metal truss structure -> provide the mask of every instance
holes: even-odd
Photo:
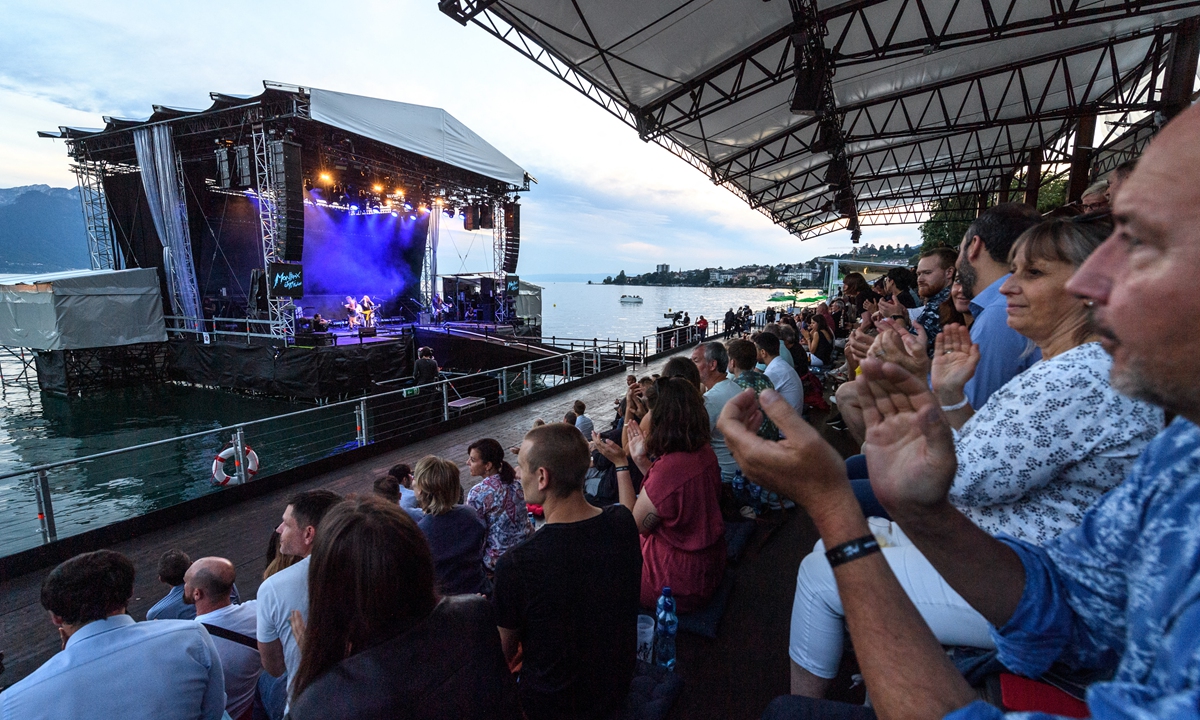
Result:
[[[493,276],[495,280],[495,294],[498,299],[496,305],[495,320],[500,323],[507,320],[506,286],[505,281],[506,275],[503,270],[506,244],[505,220],[502,203],[493,203],[490,209],[493,216]]]
[[[107,201],[103,186],[103,179],[105,172],[104,162],[82,160],[73,164],[72,168],[78,180],[78,186],[87,236],[91,270],[120,269],[120,254],[110,224]]]
[[[567,4],[543,0],[439,0],[441,10],[465,25],[469,20],[564,81],[652,141],[674,153],[802,239],[849,227],[923,220],[933,200],[979,195],[983,206],[1006,194],[1013,177],[1035,179],[1041,172],[1104,172],[1142,147],[1158,125],[1143,120],[1157,112],[1169,117],[1194,90],[1200,5],[1185,0],[1057,0],[1047,3],[1012,0],[775,0],[750,5],[736,0],[649,0],[636,4],[581,0]],[[1098,124],[1111,130],[1088,142],[1075,142],[1079,127]]]
[[[271,264],[282,260],[279,243],[281,201],[284,193],[282,173],[277,157],[283,153],[279,141],[270,139],[262,124],[253,126],[252,135],[253,153],[255,158],[256,188],[264,265],[264,269],[269,271]],[[273,337],[287,338],[295,335],[294,305],[290,298],[273,296],[268,281],[267,292],[269,331]]]
[[[442,203],[439,201],[431,208],[427,239],[423,258],[421,280],[421,304],[429,310],[432,316],[436,309],[432,298],[438,293],[437,286],[437,254],[440,235],[440,220],[442,212]]]

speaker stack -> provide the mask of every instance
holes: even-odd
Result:
[[[520,207],[518,202],[505,203],[503,210],[504,214],[505,244],[502,271],[508,275],[516,272],[518,263],[520,239]]]
[[[301,163],[301,146],[294,142],[279,140],[270,142],[270,155],[275,177],[282,192],[278,205],[279,223],[276,242],[280,258],[287,262],[302,262],[304,231],[303,177]]]

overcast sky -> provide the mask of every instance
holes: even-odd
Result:
[[[800,261],[850,247],[849,233],[840,232],[802,243],[658,145],[641,142],[633,130],[566,85],[475,26],[463,27],[437,11],[437,0],[331,3],[209,0],[205,2],[40,2],[4,0],[0,63],[0,188],[41,183],[64,188],[75,185],[62,142],[36,138],[36,131],[66,126],[101,127],[101,116],[148,117],[152,104],[207,108],[209,91],[256,95],[264,79],[445,108],[540,181],[523,198],[520,274],[645,272],[662,262],[680,268]],[[439,265],[442,273],[485,270],[491,263],[487,239],[462,230],[460,220],[444,222]],[[863,243],[920,244],[916,226],[864,228]]]

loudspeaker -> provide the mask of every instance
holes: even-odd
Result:
[[[255,185],[255,179],[252,175],[250,157],[250,148],[246,145],[241,145],[234,148],[236,160],[236,187],[251,187]]]
[[[516,202],[504,204],[504,215],[505,237],[504,255],[502,269],[505,274],[516,273],[518,263],[520,239],[520,205]]]
[[[279,222],[276,241],[280,258],[286,262],[298,262],[302,261],[304,230],[303,177],[301,162],[301,146],[294,142],[278,140],[270,142],[270,154],[276,179],[282,189],[282,196],[278,199]]]
[[[482,205],[477,208],[478,214],[478,228],[483,229],[494,229],[494,215],[492,207],[489,205]]]
[[[377,327],[362,327],[358,329],[358,334],[360,338],[371,337],[377,337]]]
[[[215,155],[217,163],[217,186],[223,189],[229,189],[231,180],[229,157],[229,149],[225,147],[221,147],[215,151]]]
[[[469,231],[475,230],[478,226],[479,218],[477,206],[467,206],[462,209],[462,213],[464,225],[464,230]]]

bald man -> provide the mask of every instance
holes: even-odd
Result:
[[[236,577],[235,568],[229,560],[217,557],[206,557],[195,561],[184,574],[184,602],[196,608],[196,621],[208,629],[221,660],[225,680],[226,696],[226,711],[233,720],[251,720],[255,691],[262,665],[256,638],[256,600],[235,606],[232,601],[231,593]]]

